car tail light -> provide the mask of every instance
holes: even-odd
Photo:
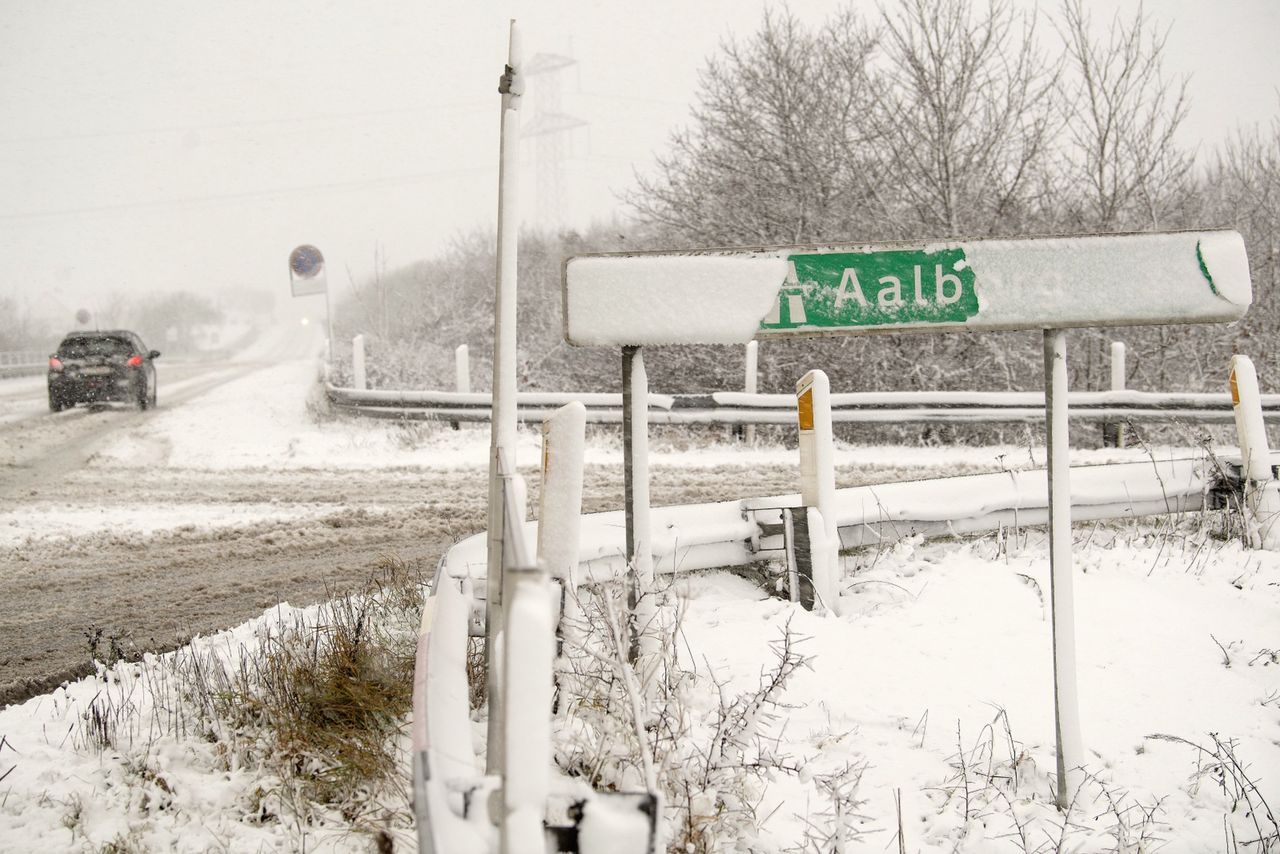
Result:
[[[126,363],[131,367],[138,367],[142,365],[143,360],[140,355],[133,355]]]
[[[63,370],[63,366],[61,362],[58,358],[51,356],[49,360],[49,370],[56,372],[60,372]]]

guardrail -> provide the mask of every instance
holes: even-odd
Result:
[[[48,356],[40,351],[6,351],[0,353],[0,377],[8,377],[40,374],[45,371],[48,365]]]
[[[857,392],[831,395],[832,419],[837,422],[888,423],[928,422],[975,423],[1034,423],[1045,418],[1044,395],[1040,392]],[[1234,423],[1231,395],[1214,393],[1166,393],[1125,391],[1071,392],[1068,402],[1069,417],[1078,421],[1113,423],[1148,423],[1182,421],[1206,423]],[[426,391],[362,390],[326,385],[328,398],[335,407],[357,416],[403,420],[439,420],[455,422],[488,422],[492,414],[489,393]],[[649,395],[649,423],[686,424],[793,424],[795,420],[795,395],[721,392],[706,394]],[[521,421],[541,423],[564,404],[578,400],[585,406],[589,423],[622,423],[622,394],[603,393],[553,393],[525,392],[517,394],[517,416]],[[1280,422],[1280,394],[1262,395],[1263,416],[1266,421]]]

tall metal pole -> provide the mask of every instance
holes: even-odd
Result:
[[[498,85],[502,98],[496,281],[489,496],[486,613],[486,683],[488,699],[486,770],[497,774],[503,766],[504,704],[501,689],[502,644],[504,633],[503,596],[503,551],[505,512],[498,459],[505,458],[513,474],[516,470],[516,416],[515,397],[517,266],[518,220],[517,216],[518,106],[523,87],[517,71],[520,57],[518,35],[514,19],[510,25],[509,58]]]
[[[1072,559],[1070,483],[1069,479],[1068,384],[1066,357],[1066,330],[1044,330],[1044,366],[1046,390],[1046,418],[1050,530],[1051,603],[1055,698],[1055,724],[1057,748],[1057,807],[1065,811],[1082,779],[1083,751],[1078,704]]]

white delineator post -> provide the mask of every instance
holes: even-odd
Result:
[[[455,350],[455,391],[468,394],[471,390],[469,352],[468,344],[461,344]]]
[[[515,387],[518,211],[516,198],[519,142],[518,104],[523,85],[518,73],[520,57],[518,32],[513,19],[510,25],[509,58],[499,82],[502,106],[499,179],[499,195],[490,461],[489,472],[488,545],[486,583],[486,679],[488,711],[486,770],[496,774],[503,766],[503,705],[501,672],[503,632],[503,545],[505,514],[499,470],[499,457],[505,457],[513,473],[516,469],[516,391]]]
[[[648,383],[641,347],[623,347],[623,408],[625,536],[626,553],[630,562],[628,601],[631,623],[631,642],[630,659],[634,663],[642,663],[641,672],[647,676],[647,669],[642,662],[658,649],[657,639],[652,632],[656,609],[653,594],[654,569],[652,560],[648,452]]]
[[[553,684],[554,626],[549,605],[548,575],[546,569],[530,560],[524,537],[525,488],[518,474],[505,478],[506,537],[504,558],[505,582],[503,664],[504,714],[501,723],[503,729],[501,850],[503,854],[545,854],[544,826],[551,762],[551,711]]]
[[[543,458],[537,545],[538,563],[563,584],[567,622],[574,625],[581,617],[577,605],[577,574],[578,570],[585,439],[585,407],[581,402],[575,401],[562,407],[542,423]]]
[[[361,334],[354,337],[352,341],[353,384],[357,390],[367,390],[367,380],[365,358],[364,336]]]
[[[822,370],[813,370],[804,375],[797,383],[797,397],[802,503],[809,509],[809,535],[812,552],[813,585],[818,602],[830,613],[839,615],[838,584],[838,554],[839,544],[835,507],[834,441],[833,437],[829,380]]]
[[[1280,483],[1275,478],[1270,459],[1270,452],[1262,410],[1260,391],[1256,371],[1250,357],[1236,354],[1231,360],[1230,387],[1242,464],[1242,474],[1245,480],[1245,502],[1244,513],[1251,547],[1280,551]]]
[[[1110,391],[1124,391],[1126,387],[1126,347],[1123,342],[1115,341],[1110,344]],[[1119,448],[1124,447],[1124,425],[1121,421],[1110,425],[1104,425],[1104,432],[1109,428],[1110,436],[1104,434],[1104,443]]]
[[[462,393],[467,393],[471,392],[469,353],[468,345],[462,344],[455,349],[455,391]],[[454,430],[460,430],[460,421],[454,421],[450,423]]]
[[[744,392],[748,394],[756,394],[758,390],[758,342],[752,339],[746,345]],[[756,424],[745,425],[744,437],[747,444],[752,446],[755,442]]]
[[[1083,778],[1083,749],[1080,727],[1077,683],[1071,528],[1071,501],[1069,472],[1068,381],[1066,359],[1066,331],[1062,329],[1044,330],[1044,358],[1048,468],[1052,638],[1054,663],[1055,723],[1057,750],[1057,807],[1065,811]]]

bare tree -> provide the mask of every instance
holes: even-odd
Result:
[[[1068,225],[1104,231],[1161,227],[1163,214],[1186,187],[1194,157],[1177,147],[1175,135],[1189,108],[1186,77],[1176,83],[1166,80],[1161,68],[1168,30],[1158,31],[1140,6],[1128,24],[1115,17],[1105,40],[1096,42],[1090,32],[1090,19],[1081,0],[1064,0],[1060,27],[1072,73],[1065,76],[1059,89],[1067,111],[1067,138],[1070,144],[1065,166],[1069,194],[1079,199]]]
[[[873,201],[867,185],[865,128],[858,122],[872,104],[866,65],[877,37],[849,10],[814,33],[787,11],[766,13],[761,29],[746,44],[726,43],[701,74],[701,93],[691,127],[672,134],[670,154],[659,158],[654,178],[638,177],[639,190],[627,198],[646,221],[659,224],[682,239],[700,244],[802,242],[846,236],[851,219],[871,220],[866,209]]]
[[[1048,149],[1057,120],[1048,100],[1057,78],[1056,64],[1045,59],[1036,47],[1034,18],[1013,12],[1006,0],[994,0],[977,14],[965,0],[906,0],[896,14],[884,10],[886,53],[874,118],[875,128],[887,143],[874,149],[884,175],[912,214],[906,225],[919,237],[1023,231],[1041,202]]]

